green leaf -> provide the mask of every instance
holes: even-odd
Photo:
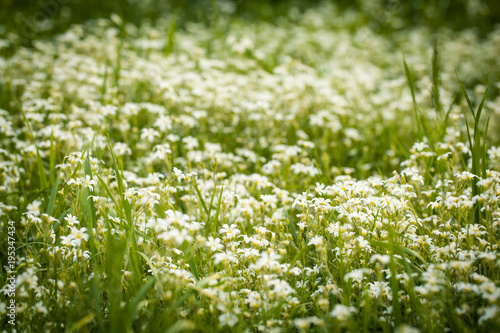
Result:
[[[191,331],[196,329],[196,325],[192,322],[187,320],[181,320],[179,321],[178,321],[165,332],[168,333],[175,333],[182,332]]]
[[[298,246],[298,237],[296,229],[293,222],[289,219],[288,218],[289,222],[288,224],[290,231],[291,231],[294,243]]]
[[[222,200],[223,190],[224,192],[224,188],[222,185],[220,192],[219,198],[218,200],[218,204],[215,216],[215,222],[212,227],[212,234],[215,238],[216,231],[217,232],[219,221],[220,212]],[[214,190],[215,192],[215,189]]]
[[[145,296],[149,290],[153,287],[155,282],[156,282],[156,278],[153,276],[148,279],[139,290],[137,294],[128,305],[127,308],[128,313],[129,325],[128,325],[130,328],[133,318],[136,317],[138,310],[139,312],[139,308],[138,306],[140,302]]]
[[[51,191],[51,195],[50,195],[46,213],[50,216],[52,216],[53,211],[55,202],[55,197],[56,199],[57,192],[60,176],[60,174],[58,173]]]
[[[167,36],[167,40],[163,52],[164,50],[164,55],[169,55],[173,50],[174,42],[174,38],[176,30],[176,28],[177,14],[174,14],[171,19],[171,20]]]
[[[51,133],[50,142],[51,143],[50,148],[50,158],[49,162],[50,170],[50,183],[53,184],[54,184],[55,178],[55,172],[56,174],[55,165],[55,154],[56,154],[54,138],[53,134],[53,130]]]
[[[72,326],[69,330],[69,332],[80,332],[82,329],[93,321],[95,316],[93,313],[91,313],[81,319]]]
[[[432,67],[432,97],[434,106],[437,114],[443,113],[442,112],[443,107],[440,100],[440,71],[439,54],[437,46],[437,39],[434,39],[433,44]]]
[[[41,189],[43,190],[48,187],[47,186],[47,181],[42,159],[39,150],[32,128],[21,105],[15,96],[14,99],[24,119],[31,137],[35,146],[36,152],[36,157],[39,177]]]
[[[193,184],[193,186],[197,195],[198,198],[202,206],[202,207],[207,215],[208,217],[209,215],[209,211],[206,205],[202,195],[196,183],[196,181],[194,181]]]
[[[100,176],[96,174],[96,176],[98,179],[102,187],[106,192],[113,202],[117,211],[120,211],[120,207],[119,205],[112,194],[109,188]]]

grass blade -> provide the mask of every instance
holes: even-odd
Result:
[[[416,99],[414,78],[413,74],[409,68],[403,55],[403,62],[405,70],[405,74],[407,79],[407,83],[408,83],[410,89],[413,102],[414,109],[417,126],[418,134],[421,141],[423,138],[423,133],[422,126],[420,120],[420,113]]]
[[[46,212],[49,216],[53,216],[52,215],[54,208],[55,201],[60,178],[60,174],[58,173],[57,175],[53,186],[51,192],[49,199],[49,201]]]

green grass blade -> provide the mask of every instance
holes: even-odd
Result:
[[[54,184],[55,178],[55,172],[56,174],[55,165],[55,154],[56,154],[54,137],[53,135],[53,131],[51,132],[50,143],[50,158],[49,162],[50,170],[50,175],[49,179],[51,184]]]
[[[46,212],[51,217],[54,209],[55,200],[57,195],[57,191],[59,183],[60,178],[60,174],[58,173],[54,182],[49,199],[49,201]]]
[[[209,211],[206,205],[202,195],[196,183],[196,181],[193,182],[193,187],[195,190],[197,196],[201,204],[203,209],[207,215],[208,218],[209,216]]]

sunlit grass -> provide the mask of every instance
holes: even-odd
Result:
[[[70,27],[68,31],[1,58],[0,125],[0,210],[2,239],[7,239],[10,225],[16,225],[16,332],[54,331],[169,332],[199,331],[270,332],[293,331],[343,332],[372,331],[393,332],[494,331],[500,329],[499,217],[500,173],[498,71],[498,37],[493,33],[480,42],[471,31],[429,33],[426,29],[412,28],[391,35],[377,34],[364,25],[351,29],[361,14],[338,15],[334,7],[326,5],[302,13],[294,11],[275,24],[245,21],[214,12],[212,25],[190,23],[179,29],[176,13],[152,25],[133,26],[117,16]],[[2,243],[2,280],[7,291],[7,244]],[[1,297],[0,312],[5,315],[9,299],[7,294]],[[5,316],[1,326],[13,331]]]

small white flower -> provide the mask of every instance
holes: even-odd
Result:
[[[84,227],[80,229],[73,227],[71,229],[71,233],[70,235],[72,243],[73,243],[77,246],[80,246],[82,241],[83,240],[87,241],[89,237],[89,236],[86,232],[87,230],[88,229]]]
[[[235,326],[238,322],[238,317],[235,315],[231,313],[224,313],[219,316],[219,325],[222,327],[227,326],[231,327]]]
[[[81,184],[86,187],[90,189],[90,191],[92,191],[94,190],[93,185],[97,185],[97,181],[91,179],[89,175],[86,175],[86,177],[81,179]]]
[[[205,242],[206,246],[210,248],[210,251],[215,252],[222,249],[224,247],[221,243],[221,241],[219,238],[215,238],[211,236],[209,236],[208,239],[209,240]]]
[[[357,269],[352,271],[348,273],[344,276],[344,280],[347,282],[351,279],[359,283],[364,279],[364,275],[370,274],[370,270],[365,268],[361,268],[363,269]]]
[[[73,226],[74,224],[78,224],[80,223],[77,218],[78,217],[71,215],[73,214],[68,214],[64,219],[68,224],[69,226]]]

